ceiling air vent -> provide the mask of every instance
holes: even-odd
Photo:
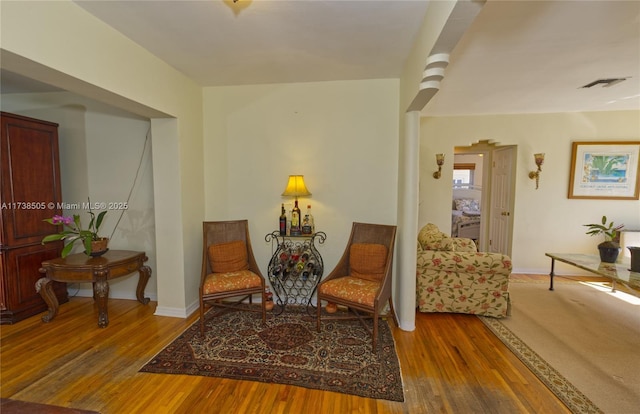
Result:
[[[583,88],[589,88],[593,87],[597,85],[602,85],[602,87],[609,87],[619,83],[627,79],[628,78],[608,78],[606,79],[600,79],[589,83],[583,86],[580,87]]]

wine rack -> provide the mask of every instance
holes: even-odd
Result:
[[[268,265],[268,276],[274,296],[274,303],[277,307],[276,314],[282,313],[287,305],[297,305],[306,307],[307,312],[311,314],[310,309],[316,309],[312,303],[312,298],[323,274],[324,267],[322,258],[316,247],[316,243],[323,244],[327,235],[323,232],[316,232],[310,235],[296,236],[283,236],[277,231],[265,235],[265,242],[272,242],[272,256]]]

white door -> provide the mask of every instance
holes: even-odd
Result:
[[[489,234],[489,251],[509,255],[511,254],[511,245],[513,221],[513,214],[512,210],[513,204],[513,183],[512,178],[515,173],[515,147],[505,147],[496,149],[492,154],[491,185],[491,200]]]

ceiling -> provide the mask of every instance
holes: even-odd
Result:
[[[414,43],[428,7],[428,2],[420,0],[332,0],[255,0],[141,1],[94,1],[76,0],[77,4],[203,86],[237,85],[344,80],[398,78]],[[423,114],[434,116],[503,113],[558,112],[640,109],[640,1],[490,1],[483,7],[454,48],[439,91],[423,110]],[[51,86],[35,83],[19,75],[4,71],[0,74],[2,93],[51,91]],[[607,86],[601,82],[590,88],[581,87],[600,79],[627,79]]]

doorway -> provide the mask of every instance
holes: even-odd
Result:
[[[476,241],[479,251],[495,252],[510,255],[513,227],[513,211],[515,187],[516,146],[498,146],[487,141],[482,141],[467,147],[454,147],[454,166],[452,184],[452,237],[468,237]]]

